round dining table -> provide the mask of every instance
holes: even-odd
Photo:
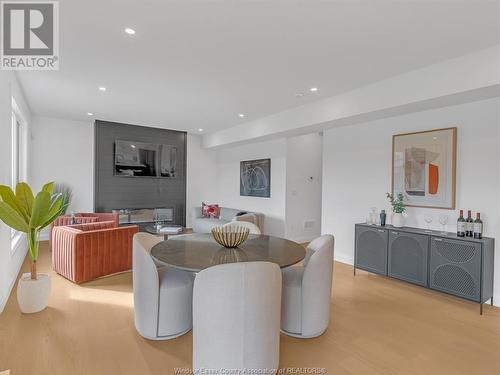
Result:
[[[295,242],[274,236],[250,234],[247,240],[237,248],[232,249],[223,247],[215,241],[211,234],[196,233],[175,236],[159,243],[151,249],[151,254],[159,263],[179,269],[194,272],[198,272],[211,266],[228,263],[243,262],[265,261],[275,263],[281,268],[289,267],[303,260],[305,256],[305,247]]]

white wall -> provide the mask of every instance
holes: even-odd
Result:
[[[286,139],[276,140],[235,147],[217,151],[216,158],[216,173],[213,177],[213,182],[217,188],[214,203],[218,203],[222,206],[245,210],[261,212],[265,214],[265,222],[264,233],[283,237],[285,233],[286,176]],[[240,196],[240,161],[265,158],[271,158],[271,198],[266,198]]]
[[[186,227],[191,227],[191,212],[193,207],[201,206],[201,202],[210,202],[215,201],[217,187],[215,169],[216,171],[216,152],[214,151],[201,148],[201,137],[196,135],[188,134],[187,139],[187,174],[186,211]]]
[[[322,156],[322,149],[323,137],[319,132],[306,135],[287,138],[286,179],[286,238],[299,242],[307,242],[319,236],[321,232]]]
[[[391,143],[393,134],[456,126],[458,131],[457,182],[457,209],[470,209],[481,212],[485,227],[485,235],[495,237],[500,241],[500,109],[499,98],[443,108],[328,130],[324,133],[322,233],[334,233],[336,240],[335,259],[353,264],[354,224],[358,222],[364,222],[371,207],[389,210],[390,207],[385,198],[385,193],[391,189]],[[454,231],[458,211],[415,208],[409,208],[406,225],[425,227],[423,219],[424,212],[434,215],[433,228],[440,229],[438,218],[441,213],[449,216],[448,231]],[[495,289],[497,305],[500,302],[500,257],[496,256],[496,274]]]
[[[73,200],[68,211],[93,212],[93,179],[94,159],[93,140],[94,136],[92,122],[84,122],[42,117],[34,117],[32,123],[32,137],[31,178],[34,189],[40,189],[46,182],[53,181],[66,184],[73,189]]]
[[[29,157],[30,145],[30,139],[29,135],[31,123],[31,115],[29,107],[25,100],[21,89],[13,72],[7,71],[0,71],[0,180],[0,184],[7,185],[11,185],[11,173],[12,151],[11,140],[12,98],[14,98],[26,122],[27,128],[23,134],[25,146],[23,157],[26,161]],[[26,241],[24,235],[14,248],[12,248],[11,239],[11,229],[0,221],[0,312],[2,312],[23,261],[27,252]],[[30,182],[29,169],[28,170],[27,180]]]

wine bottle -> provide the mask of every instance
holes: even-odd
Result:
[[[466,236],[468,237],[472,237],[473,235],[473,222],[471,210],[468,210],[468,216],[466,220]]]
[[[465,220],[463,216],[463,210],[460,210],[460,215],[457,221],[457,236],[460,237],[465,237],[466,233],[466,224]]]
[[[476,219],[474,222],[473,227],[473,234],[474,238],[481,239],[482,237],[483,227],[483,223],[480,217],[480,213],[478,211]]]

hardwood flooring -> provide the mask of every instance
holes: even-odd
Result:
[[[370,274],[361,271],[354,277],[350,266],[335,262],[331,320],[329,330],[317,339],[301,340],[282,335],[280,365],[286,374],[303,374],[302,368],[324,368],[327,374],[415,375],[419,374],[454,375],[500,375],[500,309],[486,306],[483,317],[479,315],[477,305],[399,281]],[[191,364],[192,333],[171,341],[147,341],[136,333],[133,323],[133,298],[130,272],[102,279],[78,286],[51,272],[49,252],[45,243],[41,248],[39,271],[52,273],[52,292],[49,307],[39,314],[23,315],[19,311],[14,290],[0,319],[0,371],[11,369],[11,375],[52,375],[175,374],[175,368],[189,368]],[[22,272],[28,272],[28,264],[24,263]]]

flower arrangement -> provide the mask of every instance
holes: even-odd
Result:
[[[387,193],[386,194],[386,195],[392,207],[392,211],[395,213],[401,214],[405,212],[406,208],[404,202],[404,196],[402,193],[398,193],[395,197],[393,194]]]

